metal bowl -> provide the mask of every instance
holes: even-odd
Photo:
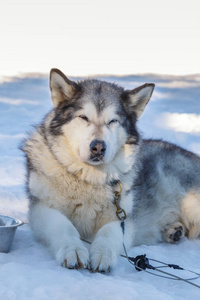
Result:
[[[18,219],[0,215],[0,252],[4,252],[5,253],[9,252],[10,249],[12,244],[17,227],[23,225],[23,222]]]

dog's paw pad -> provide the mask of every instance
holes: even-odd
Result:
[[[163,237],[166,242],[172,243],[176,243],[180,241],[185,235],[186,234],[184,225],[182,223],[178,222],[174,224],[173,224],[165,229]]]
[[[181,226],[177,227],[175,227],[173,231],[170,233],[169,238],[170,238],[172,242],[177,242],[183,237],[184,233],[183,227]]]

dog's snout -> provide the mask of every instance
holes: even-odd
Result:
[[[92,154],[97,155],[104,155],[106,150],[106,143],[103,141],[97,140],[93,140],[90,145],[90,149]]]

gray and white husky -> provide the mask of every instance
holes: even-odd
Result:
[[[118,254],[122,251],[123,239],[127,249],[141,243],[150,244],[164,241],[174,243],[178,241],[186,234],[189,238],[199,237],[200,233],[200,158],[193,154],[174,145],[158,140],[142,140],[137,130],[136,123],[142,113],[152,94],[155,85],[150,82],[132,90],[126,90],[112,83],[90,79],[79,82],[70,81],[59,69],[51,69],[50,82],[51,95],[54,108],[49,112],[41,124],[29,136],[24,142],[23,147],[27,160],[27,189],[30,201],[29,220],[35,236],[49,247],[58,262],[68,268],[86,268],[90,265],[93,270],[102,271],[107,271],[116,264]],[[114,193],[119,192],[119,188],[123,188],[119,200],[119,206],[126,212],[125,229],[124,237],[116,213],[115,198]],[[92,242],[89,251],[80,238],[90,239]]]

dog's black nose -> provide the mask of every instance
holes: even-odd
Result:
[[[90,145],[90,150],[92,154],[97,155],[104,155],[106,150],[106,143],[103,141],[97,140],[93,140]]]

